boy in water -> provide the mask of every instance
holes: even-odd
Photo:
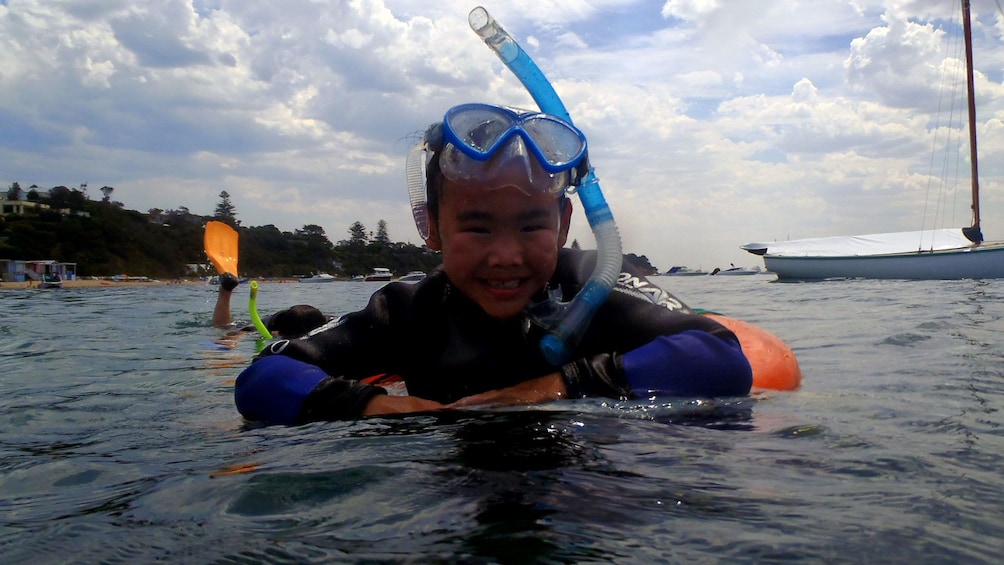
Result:
[[[573,207],[564,192],[587,171],[585,138],[576,128],[556,117],[470,103],[452,109],[425,134],[426,171],[425,206],[415,217],[430,249],[442,251],[442,265],[417,285],[391,283],[375,293],[364,310],[343,316],[337,324],[302,339],[274,341],[236,380],[235,398],[238,409],[249,420],[291,424],[477,405],[517,405],[580,397],[720,396],[745,395],[752,386],[752,372],[735,336],[717,322],[695,313],[680,301],[647,281],[626,262],[609,299],[600,307],[567,364],[557,367],[547,362],[538,347],[548,312],[558,294],[570,300],[588,279],[597,254],[564,248]],[[381,388],[361,381],[381,372],[402,376],[409,396],[390,396]]]
[[[308,305],[297,305],[271,315],[263,321],[264,325],[274,337],[291,339],[301,337],[326,324],[331,319],[315,307]],[[232,324],[231,308],[230,304],[233,292],[239,282],[235,276],[229,273],[224,273],[220,278],[220,283],[212,321],[214,326],[222,328],[229,328]],[[248,324],[235,331],[224,336],[225,340],[243,333],[258,332],[254,325]]]

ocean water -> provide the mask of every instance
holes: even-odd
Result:
[[[656,403],[564,402],[532,409],[454,412],[286,427],[248,427],[233,408],[232,381],[256,350],[252,336],[225,347],[215,343],[221,332],[209,326],[216,289],[203,286],[0,291],[0,552],[4,563],[262,563],[344,562],[595,563],[1000,563],[1004,547],[1004,281],[839,281],[779,284],[769,276],[742,277],[658,277],[653,279],[692,305],[737,317],[768,328],[794,346],[805,377],[801,390],[714,401],[674,399]],[[332,314],[361,308],[379,283],[333,283],[325,285],[263,284],[259,300],[264,313],[302,302]]]

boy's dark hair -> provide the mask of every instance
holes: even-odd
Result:
[[[276,313],[269,317],[265,324],[269,331],[277,332],[281,338],[294,338],[302,336],[326,323],[328,318],[318,309],[309,305],[297,305],[290,308]]]

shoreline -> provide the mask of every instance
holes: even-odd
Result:
[[[208,285],[206,280],[187,278],[158,280],[131,280],[85,279],[63,280],[61,289],[146,287],[182,285],[200,285],[216,287],[215,285]],[[12,290],[39,289],[40,281],[24,281],[18,282],[0,281],[0,290]],[[269,283],[281,283],[296,282],[295,279],[278,279],[267,281]]]
[[[178,279],[164,280],[136,281],[122,280],[124,281],[106,280],[75,279],[62,281],[61,288],[67,289],[86,288],[118,288],[144,286],[193,285],[206,285],[206,282],[196,279]],[[23,281],[19,282],[1,281],[0,290],[38,289],[41,283],[40,281]]]

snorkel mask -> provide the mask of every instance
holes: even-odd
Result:
[[[463,187],[473,190],[492,190],[504,187],[514,187],[529,195],[535,193],[560,194],[579,181],[587,166],[587,141],[582,132],[564,120],[548,114],[486,104],[472,103],[455,106],[447,111],[441,124],[430,128],[425,139],[412,150],[407,163],[410,201],[417,228],[424,240],[429,236],[428,183],[434,180],[429,178],[429,166],[434,158],[443,177]]]

